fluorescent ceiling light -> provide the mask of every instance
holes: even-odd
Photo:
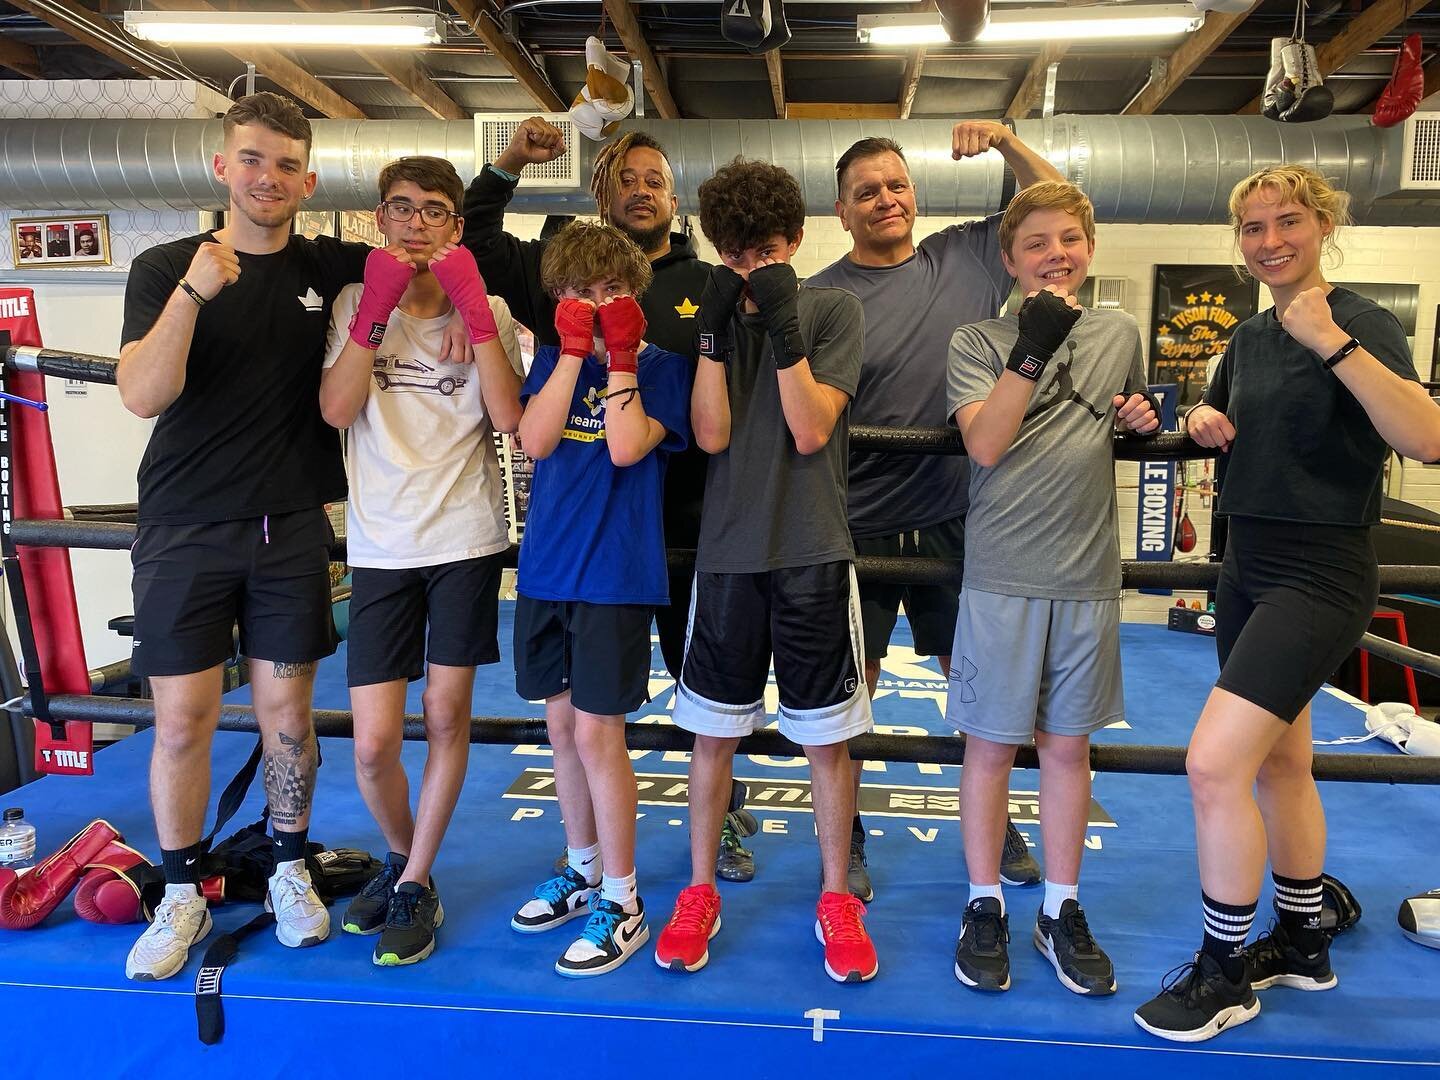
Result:
[[[1111,4],[1080,9],[1054,8],[996,11],[975,40],[986,43],[1177,37],[1199,28],[1204,17],[1190,4],[1121,5]],[[937,13],[902,15],[860,15],[857,20],[858,39],[875,44],[900,45],[938,45],[951,43]]]
[[[249,43],[288,46],[416,46],[442,43],[446,40],[444,22],[438,14],[370,12],[338,13],[195,11],[128,11],[124,13],[124,28],[133,36],[168,45]]]

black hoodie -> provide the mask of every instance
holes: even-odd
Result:
[[[559,345],[554,325],[555,299],[541,286],[540,265],[548,239],[523,241],[503,231],[504,215],[518,182],[506,179],[487,164],[472,181],[465,195],[463,244],[473,253],[489,291],[505,300],[514,318],[533,332],[539,345]],[[649,325],[644,339],[690,360],[692,379],[696,362],[695,315],[711,265],[698,260],[688,235],[671,233],[669,253],[651,263],[654,279],[639,303]],[[672,456],[668,465],[664,505],[666,540],[669,547],[694,548],[698,541],[699,521],[708,457],[692,445],[687,451]]]

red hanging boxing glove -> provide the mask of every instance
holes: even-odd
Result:
[[[564,297],[557,304],[555,315],[555,327],[560,338],[560,354],[584,358],[592,354],[594,347],[594,332],[595,306],[588,301]]]
[[[638,374],[638,350],[647,325],[643,311],[632,296],[619,296],[600,306],[597,312],[608,356],[608,366],[611,373]]]
[[[1372,118],[1374,126],[1384,128],[1394,126],[1409,118],[1417,109],[1424,95],[1424,74],[1422,64],[1422,40],[1420,34],[1411,34],[1405,38],[1397,55],[1391,78],[1375,102]]]

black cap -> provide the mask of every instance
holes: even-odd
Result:
[[[15,807],[4,809],[3,820],[6,822],[23,819],[24,812],[23,808]]]

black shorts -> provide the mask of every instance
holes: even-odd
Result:
[[[337,641],[331,611],[329,566],[332,529],[323,507],[279,515],[205,524],[140,526],[132,549],[134,620],[132,659],[134,674],[147,677],[192,674],[222,664],[235,654],[234,627],[238,621],[240,654],[253,659],[303,664],[333,654]]]
[[[779,700],[779,730],[799,745],[830,745],[871,728],[869,701],[860,668],[863,652],[856,583],[852,563],[844,561],[748,574],[696,573],[689,641],[673,714],[676,725],[698,734],[724,738],[745,736],[765,723],[764,695],[773,656]]]
[[[498,596],[503,559],[499,554],[425,567],[400,569],[353,567],[347,654],[347,679],[351,688],[405,679],[413,682],[423,676],[426,663],[462,668],[494,663],[500,659],[498,644]]]
[[[1225,556],[1216,593],[1216,643],[1221,672],[1216,685],[1291,723],[1350,653],[1370,623],[1378,596],[1378,567],[1368,527],[1308,525],[1231,516]]]
[[[958,614],[958,589],[949,586],[935,587],[872,582],[861,585],[860,598],[867,661],[885,658],[902,602],[911,626],[915,653],[922,656],[949,656],[952,646]],[[964,518],[960,517],[908,532],[878,537],[852,539],[858,556],[943,558],[964,563]]]
[[[653,609],[647,605],[617,605],[535,599],[518,595],[514,621],[514,651],[517,693],[528,701],[544,700],[569,690],[573,707],[595,716],[627,715],[649,700],[648,688],[651,652],[650,627]]]

